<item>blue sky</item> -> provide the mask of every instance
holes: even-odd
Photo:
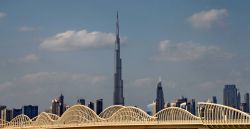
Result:
[[[66,0],[36,0],[11,1],[5,0],[0,0],[0,104],[5,104],[11,108],[20,107],[25,104],[38,104],[42,110],[50,106],[51,100],[63,92],[67,104],[74,104],[77,98],[83,97],[89,102],[102,97],[106,106],[112,104],[114,61],[114,40],[116,11],[119,11],[122,46],[123,72],[125,101],[127,105],[136,105],[143,108],[154,100],[156,95],[156,86],[159,76],[162,76],[165,98],[168,103],[181,96],[203,101],[215,95],[221,100],[223,85],[235,83],[243,94],[249,92],[250,62],[249,42],[250,38],[250,30],[249,1],[245,0],[241,1],[215,0],[185,1],[177,0],[173,1],[167,0],[148,1],[144,0],[129,0],[125,1],[117,0],[76,0],[72,1]]]

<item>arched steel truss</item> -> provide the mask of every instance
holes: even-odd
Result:
[[[126,123],[143,123],[148,122],[155,121],[155,117],[148,115],[147,113],[140,109],[135,107],[129,106],[127,107],[125,107],[118,110],[114,113],[112,113],[114,114],[105,120],[108,122],[117,123],[121,124],[122,123],[128,124]]]
[[[113,105],[107,108],[102,112],[99,114],[100,117],[106,119],[110,117],[119,110],[123,108],[125,108],[125,106],[119,105]]]
[[[136,124],[147,125],[167,124],[165,125],[174,124],[194,124],[205,125],[211,127],[218,127],[232,125],[248,128],[246,127],[250,122],[250,116],[243,112],[236,109],[221,105],[217,104],[203,103],[199,103],[199,117],[196,116],[183,109],[176,107],[172,107],[163,109],[153,116],[148,115],[147,113],[140,109],[136,107],[128,106],[123,106],[117,105],[111,106],[104,110],[99,116],[92,110],[88,107],[83,105],[75,105],[71,107],[60,117],[56,115],[49,113],[42,112],[35,118],[31,119],[27,116],[23,115],[19,115],[9,122],[1,122],[5,124],[0,125],[3,128],[43,128],[64,127],[77,126],[81,126],[120,125],[132,125]]]
[[[60,125],[61,124],[75,124],[86,123],[99,122],[103,119],[99,117],[93,110],[86,106],[82,105],[75,105],[73,106],[66,111],[55,123]]]
[[[168,107],[170,108],[166,108],[160,111],[153,116],[157,118],[157,121],[165,123],[164,122],[174,123],[173,122],[181,123],[179,122],[184,123],[201,124],[201,120],[200,117],[198,117],[183,109],[176,107]]]
[[[55,120],[57,120],[59,117],[57,115],[53,115],[49,113],[41,112],[43,113],[39,113],[41,114],[35,118],[37,119],[33,119],[32,126],[37,126],[42,127],[46,126],[45,127],[48,125],[53,125]]]
[[[7,127],[23,127],[30,126],[32,122],[32,120],[27,116],[22,114],[20,115],[19,115],[13,119],[8,123],[7,122]]]
[[[218,104],[210,103],[204,103],[202,102],[198,104],[199,106],[199,116],[201,117],[203,124],[213,128],[249,128],[250,126],[250,115],[237,109],[230,107]]]

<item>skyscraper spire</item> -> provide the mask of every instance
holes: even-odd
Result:
[[[113,104],[116,105],[124,105],[123,88],[122,71],[122,59],[120,57],[120,46],[119,29],[119,22],[118,11],[117,11],[116,28],[116,33],[115,50],[115,65],[114,82],[114,87]]]
[[[59,98],[60,105],[60,109],[59,114],[61,116],[64,112],[64,97],[62,93],[61,94]]]
[[[119,19],[118,12],[117,10],[117,14],[116,25],[116,33],[119,38]]]

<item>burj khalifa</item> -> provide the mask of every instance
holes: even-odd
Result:
[[[119,28],[119,20],[118,13],[117,11],[116,28],[116,33],[115,50],[115,65],[114,82],[114,86],[113,103],[115,105],[124,105],[123,87],[122,72],[122,60],[120,56],[120,45]]]

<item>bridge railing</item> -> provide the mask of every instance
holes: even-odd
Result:
[[[180,124],[201,125],[249,125],[250,123],[250,115],[243,112],[229,107],[217,104],[205,103],[199,103],[199,116],[196,116],[185,110],[177,107],[171,107],[163,109],[153,116],[148,115],[147,113],[140,109],[135,107],[129,106],[122,106],[118,105],[112,106],[106,109],[98,116],[94,111],[87,107],[82,105],[75,105],[70,108],[60,117],[56,115],[49,113],[42,112],[36,117],[32,119],[25,115],[19,115],[9,122],[2,122],[0,128],[51,128],[68,127],[91,126],[98,126],[134,125],[176,125]]]
[[[250,115],[237,109],[230,107],[218,104],[210,103],[199,103],[199,116],[201,117],[203,124],[208,125],[250,125]]]

